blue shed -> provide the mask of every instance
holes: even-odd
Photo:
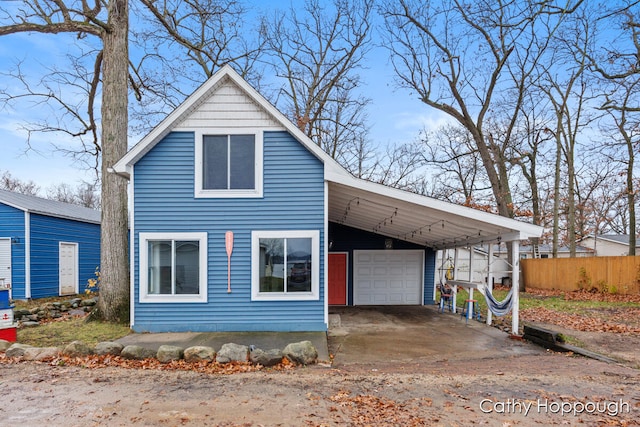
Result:
[[[137,332],[199,331],[327,331],[329,305],[419,305],[435,303],[436,250],[462,244],[523,239],[541,234],[538,227],[355,178],[322,150],[231,68],[225,65],[115,164],[113,170],[130,180],[131,327]]]
[[[100,266],[100,211],[0,189],[0,286],[10,287],[12,299],[25,299],[77,294],[85,290],[89,279],[95,278],[96,269]]]

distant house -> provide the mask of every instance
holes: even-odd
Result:
[[[520,255],[521,259],[542,258],[553,258],[553,246],[550,244],[540,244],[537,249],[537,255],[534,251],[534,247],[531,245],[520,245]],[[593,250],[590,248],[583,245],[577,245],[575,257],[589,257],[594,256]],[[570,258],[570,248],[565,245],[558,247],[556,258]],[[507,250],[505,245],[494,250],[497,254],[506,259],[507,255]]]
[[[329,305],[418,305],[435,303],[436,251],[481,242],[517,241],[540,236],[543,228],[355,178],[329,156],[230,67],[225,65],[115,164],[113,170],[130,180],[131,329],[141,332],[192,331],[327,331]]]
[[[76,294],[84,291],[88,280],[95,277],[95,273],[100,264],[100,211],[4,190],[0,190],[0,286],[10,287],[12,299],[24,299]]]
[[[607,234],[609,235],[592,235],[585,238],[580,241],[580,244],[588,248],[595,253],[595,256],[626,256],[629,252],[629,235]],[[640,239],[638,238],[636,246],[636,254],[640,254]]]

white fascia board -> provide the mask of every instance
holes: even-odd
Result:
[[[417,194],[360,179],[349,175],[336,174],[331,174],[327,179],[340,184],[353,187],[392,198],[449,214],[470,218],[476,221],[484,222],[504,228],[513,230],[518,235],[508,235],[509,239],[514,240],[523,240],[534,237],[540,237],[544,231],[543,227],[528,223],[477,210],[472,208],[438,200],[430,197]]]

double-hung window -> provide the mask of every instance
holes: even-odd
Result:
[[[319,300],[319,231],[315,230],[308,231],[252,231],[252,300]]]
[[[217,131],[213,132],[196,132],[196,148],[195,152],[196,162],[195,174],[196,192],[196,197],[262,197],[262,132],[254,132],[238,134]]]
[[[207,302],[207,233],[143,233],[139,234],[140,244],[140,302]]]

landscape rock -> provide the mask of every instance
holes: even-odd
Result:
[[[10,341],[2,340],[0,338],[0,352],[6,351],[13,343],[9,342]]]
[[[274,349],[266,351],[256,348],[250,352],[250,360],[253,364],[260,365],[267,367],[270,366],[274,366],[282,362],[283,356],[282,350],[278,349]]]
[[[43,348],[35,347],[25,349],[23,360],[32,361],[41,361],[55,358],[59,356],[61,352],[60,348],[54,347],[47,347]]]
[[[25,353],[26,350],[34,347],[26,344],[14,343],[5,351],[5,355],[8,357],[23,357]]]
[[[35,321],[23,321],[25,322],[21,322],[21,326],[24,327],[30,327],[39,326],[39,322]]]
[[[249,350],[248,346],[231,343],[227,343],[222,346],[216,357],[216,361],[219,363],[242,362],[247,362]]]
[[[107,341],[105,342],[101,342],[96,345],[95,350],[96,355],[112,355],[116,356],[120,355],[124,347],[121,343]]]
[[[167,363],[175,360],[179,360],[183,358],[184,354],[184,349],[180,347],[176,346],[168,345],[161,345],[158,350],[156,354],[157,359],[162,363]]]
[[[83,307],[89,307],[94,306],[97,304],[97,300],[94,296],[94,298],[85,299],[80,302],[80,306]]]
[[[93,350],[85,343],[81,341],[77,340],[70,343],[64,348],[63,353],[66,355],[73,357],[79,357],[89,355],[93,353]]]
[[[317,350],[310,341],[303,341],[301,342],[288,344],[283,351],[283,355],[292,362],[299,364],[306,365],[311,364],[316,362],[318,355]]]
[[[154,358],[156,355],[156,351],[144,348],[144,347],[136,345],[127,345],[122,349],[121,356],[127,359],[131,359],[140,360],[150,358]]]
[[[193,346],[185,349],[184,353],[184,357],[185,361],[192,363],[193,362],[210,361],[214,361],[216,357],[216,352],[212,347],[206,346]]]

